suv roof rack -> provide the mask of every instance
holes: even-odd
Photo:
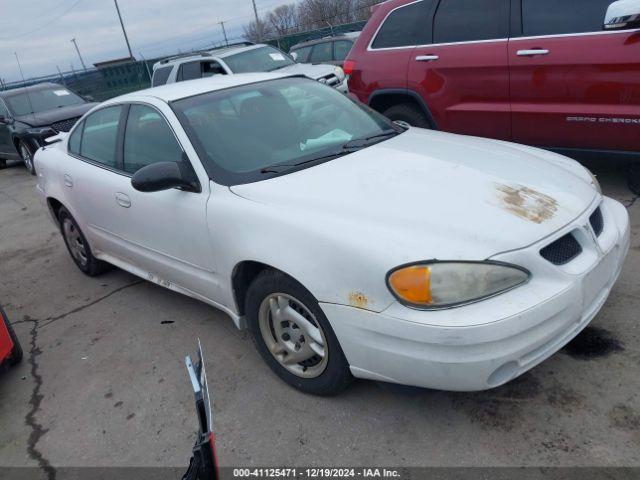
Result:
[[[244,46],[252,46],[256,44],[254,42],[246,41],[241,41],[243,42],[239,42],[227,44],[212,48],[207,50],[209,52],[233,47]]]
[[[191,57],[199,56],[204,57],[209,57],[212,55],[207,51],[200,51],[196,52],[192,52],[168,57],[164,59],[159,62],[161,64],[165,64],[177,59]]]

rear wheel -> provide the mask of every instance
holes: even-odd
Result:
[[[628,168],[627,178],[628,180],[628,186],[631,191],[636,195],[640,195],[640,163],[631,163]]]
[[[58,216],[60,224],[61,232],[68,250],[74,262],[81,271],[89,276],[97,276],[110,268],[109,264],[99,260],[94,257],[89,244],[77,223],[65,207],[61,207]]]
[[[284,381],[303,392],[318,395],[334,395],[344,390],[353,381],[348,364],[337,339],[327,319],[312,294],[299,283],[285,274],[275,271],[265,271],[256,278],[249,288],[246,301],[246,310],[250,331],[260,354],[273,371]]]
[[[415,105],[408,103],[400,103],[402,104],[395,105],[385,110],[383,113],[386,117],[402,126],[408,127],[410,126],[422,128],[431,129],[432,126],[429,120],[423,111]]]
[[[20,156],[24,164],[27,169],[32,175],[36,175],[36,173],[33,159],[34,155],[33,150],[26,142],[21,140],[19,143],[18,148]]]
[[[7,317],[4,312],[0,307],[0,315],[5,324],[13,344],[13,348],[7,361],[8,365],[12,366],[16,365],[22,361],[23,355],[23,351],[14,330],[9,322]]]

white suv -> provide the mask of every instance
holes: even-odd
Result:
[[[156,86],[218,75],[259,72],[272,72],[276,70],[280,73],[295,74],[301,74],[333,87],[342,92],[347,93],[347,84],[342,68],[329,65],[317,65],[297,63],[287,54],[272,46],[264,44],[255,44],[248,42],[243,42],[225,47],[193,54],[169,58],[156,63],[153,68],[152,87]]]

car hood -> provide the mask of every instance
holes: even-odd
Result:
[[[50,125],[54,123],[73,118],[79,117],[83,115],[98,104],[96,103],[84,103],[81,104],[54,109],[16,117],[17,121],[24,123],[32,127],[42,127]]]
[[[332,65],[320,64],[308,64],[296,63],[280,69],[279,68],[278,73],[297,74],[303,75],[316,80],[336,73],[336,67]]]
[[[586,170],[572,160],[537,149],[501,142],[416,129],[411,129],[397,137],[326,163],[264,181],[230,187],[240,197],[276,207],[284,215],[291,214],[332,230],[331,235],[359,235],[360,243],[376,242],[390,246],[404,246],[411,251],[406,260],[435,258],[481,260],[506,251],[522,248],[538,241],[565,226],[586,210],[598,195]]]

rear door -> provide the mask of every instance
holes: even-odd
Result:
[[[408,79],[408,88],[419,93],[429,108],[439,130],[502,139],[511,139],[511,125],[509,95],[508,43],[510,12],[510,0],[440,0],[432,14],[432,20],[423,26],[432,40],[414,48],[409,62]]]
[[[575,149],[621,150],[640,151],[640,30],[603,31],[606,10],[613,0],[518,0],[522,7],[520,36],[509,40],[509,55],[511,80],[513,139],[518,142],[539,146]]]

